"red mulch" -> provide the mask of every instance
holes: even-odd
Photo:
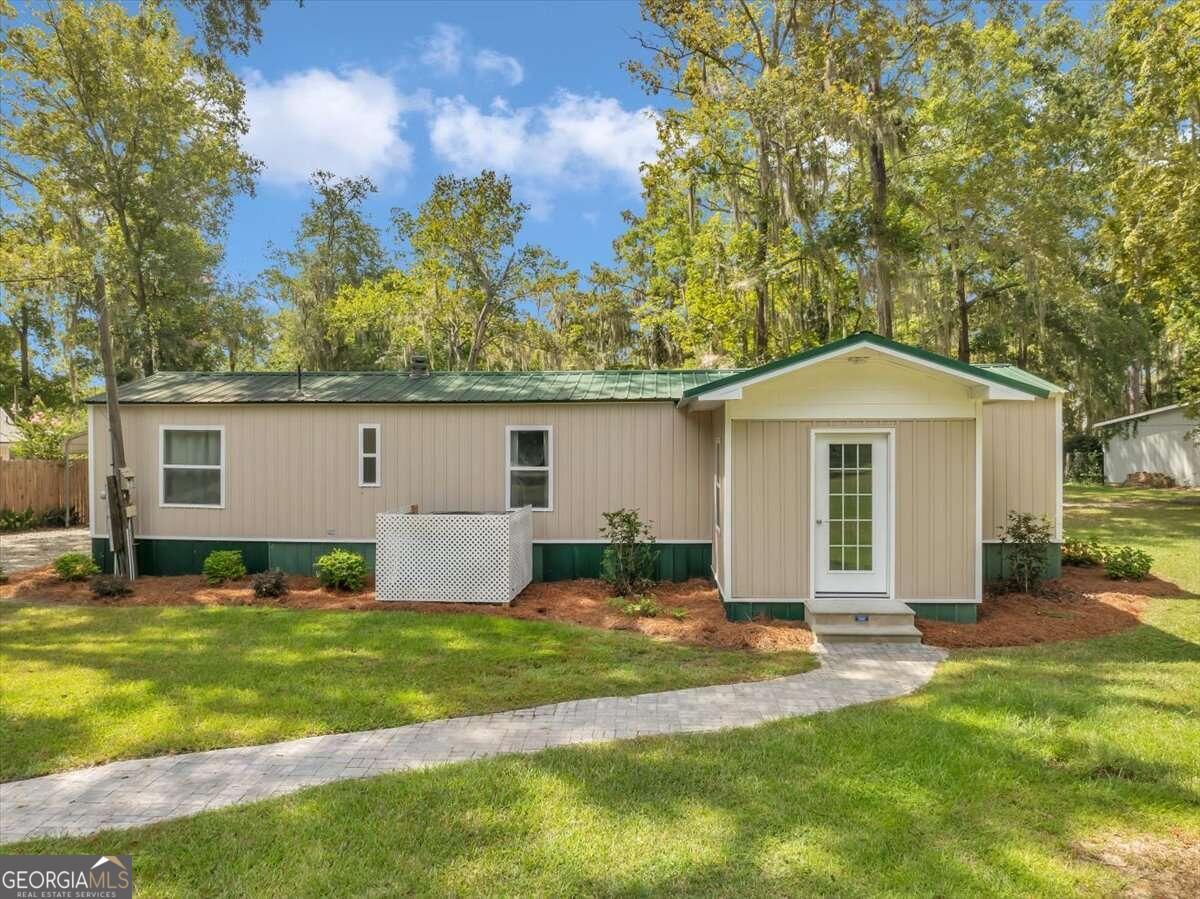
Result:
[[[916,621],[927,643],[948,648],[1016,646],[1096,637],[1118,632],[1137,625],[1151,598],[1181,594],[1174,585],[1151,577],[1141,582],[1115,581],[1107,578],[1100,568],[1064,566],[1062,577],[1046,584],[1039,596],[1016,592],[987,595],[981,604],[977,624],[960,624],[922,619]]]
[[[490,604],[385,602],[375,600],[373,588],[355,594],[328,590],[311,577],[287,576],[289,594],[276,599],[256,599],[247,581],[210,587],[201,576],[139,577],[130,596],[111,599],[94,599],[87,583],[62,583],[49,566],[11,575],[8,585],[0,585],[0,599],[80,605],[142,606],[187,605],[226,605],[357,611],[471,612],[534,620],[553,620],[606,629],[640,632],[656,638],[703,646],[771,651],[808,649],[812,642],[812,633],[797,622],[727,622],[715,589],[705,580],[658,584],[650,591],[665,611],[660,618],[629,617],[608,605],[611,590],[599,580],[581,580],[531,584],[508,607]],[[672,619],[667,610],[683,608],[688,613],[683,620]]]
[[[509,606],[454,603],[376,602],[372,588],[355,594],[326,590],[312,577],[288,576],[289,594],[277,599],[256,599],[247,581],[211,587],[199,576],[144,577],[135,582],[133,595],[115,599],[94,599],[87,583],[62,583],[48,566],[11,575],[8,583],[0,586],[0,600],[108,606],[225,605],[354,611],[470,612],[534,620],[553,620],[606,629],[632,631],[686,644],[771,651],[809,649],[812,633],[800,623],[780,621],[728,622],[712,584],[700,579],[658,585],[651,591],[665,611],[662,617],[633,619],[609,605],[610,588],[599,580],[581,580],[531,584]],[[949,648],[1012,646],[1097,637],[1134,627],[1152,597],[1180,595],[1174,585],[1152,578],[1137,583],[1106,579],[1101,569],[1065,567],[1063,577],[1046,585],[1040,595],[1009,593],[986,596],[976,625],[916,619],[927,643]],[[678,621],[665,612],[678,607],[687,610],[686,617]]]

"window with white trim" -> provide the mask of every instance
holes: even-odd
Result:
[[[507,431],[507,508],[514,509],[529,505],[536,511],[552,511],[552,430],[550,426],[508,426]]]
[[[224,504],[224,429],[220,426],[161,426],[160,431],[160,505],[208,508],[222,508]]]
[[[380,442],[380,428],[378,424],[359,424],[359,462],[358,466],[360,487],[381,487],[381,475],[379,458]]]

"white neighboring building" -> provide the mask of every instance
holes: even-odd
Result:
[[[1200,428],[1200,420],[1186,417],[1184,405],[1177,404],[1100,422],[1093,426],[1096,431],[1104,430],[1100,436],[1110,435],[1104,450],[1104,474],[1106,482],[1121,483],[1133,472],[1143,471],[1171,475],[1180,486],[1200,486],[1200,444],[1190,433]]]

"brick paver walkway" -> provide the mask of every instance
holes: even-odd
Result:
[[[88,834],[103,829],[135,826],[193,814],[202,810],[255,801],[327,782],[511,753],[526,753],[563,745],[655,735],[699,732],[753,725],[780,718],[807,715],[904,695],[926,683],[946,653],[923,645],[836,645],[822,648],[822,667],[807,673],[760,682],[695,688],[627,697],[578,700],[488,715],[449,719],[379,730],[313,737],[271,744],[120,762],[0,785],[0,844],[35,836]]]

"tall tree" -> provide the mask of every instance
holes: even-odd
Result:
[[[443,175],[436,178],[430,195],[413,214],[399,209],[394,215],[397,232],[404,244],[414,273],[424,280],[444,281],[444,287],[471,319],[465,369],[480,368],[499,325],[515,321],[520,301],[535,303],[556,287],[563,274],[561,264],[541,247],[516,243],[529,207],[514,200],[510,180],[487,170],[472,179]]]
[[[300,223],[292,249],[274,251],[275,265],[264,273],[265,284],[283,309],[281,341],[275,360],[319,370],[348,367],[354,357],[354,343],[335,331],[330,320],[331,308],[340,291],[358,286],[383,270],[385,256],[379,231],[364,215],[362,204],[378,187],[368,178],[340,178],[320,169],[310,179],[314,195]]]
[[[219,62],[198,57],[166,11],[150,3],[132,14],[116,3],[87,4],[68,0],[35,12],[36,24],[10,29],[2,49],[5,70],[13,85],[11,113],[0,122],[0,173],[34,193],[44,207],[96,233],[113,288],[132,299],[143,373],[152,373],[158,365],[164,336],[181,304],[205,295],[204,276],[219,255],[213,247],[236,192],[252,189],[257,164],[240,149],[239,139],[246,130],[242,85]],[[179,272],[187,273],[188,283],[179,284]]]

